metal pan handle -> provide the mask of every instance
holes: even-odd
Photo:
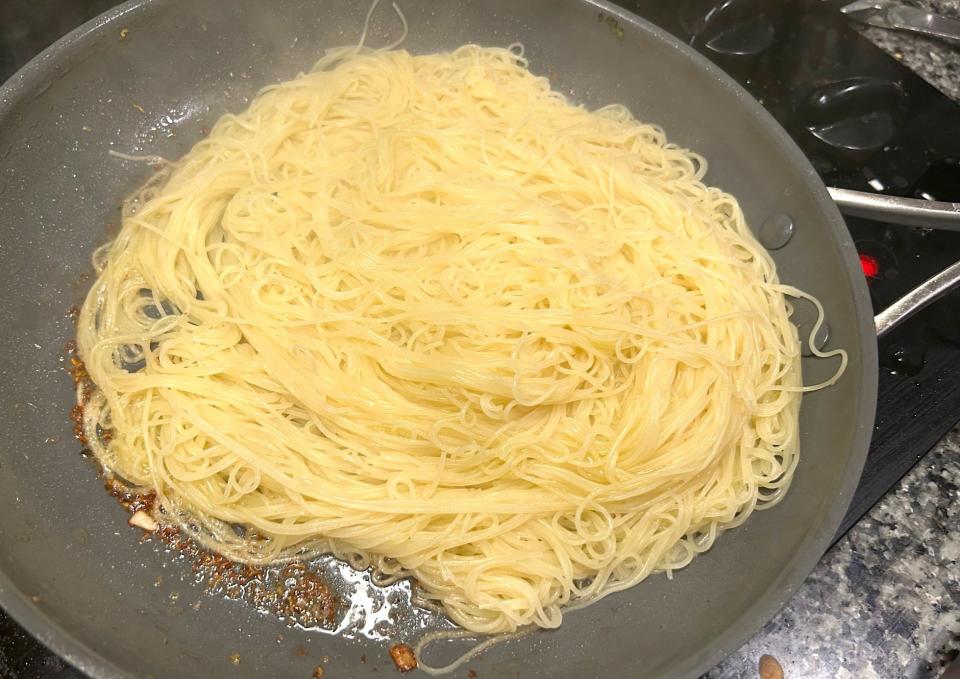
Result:
[[[956,262],[926,281],[889,306],[875,317],[877,336],[881,337],[931,303],[955,289],[960,289],[960,262]]]
[[[960,203],[920,200],[828,187],[828,191],[842,213],[846,215],[867,218],[883,222],[960,232]],[[915,288],[875,317],[877,336],[881,337],[931,303],[955,289],[960,288],[960,262],[956,262]]]
[[[846,215],[871,219],[884,222],[952,231],[960,231],[960,203],[921,200],[829,187],[828,191],[842,213]]]

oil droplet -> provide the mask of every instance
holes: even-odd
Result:
[[[775,250],[784,247],[791,239],[794,233],[794,222],[788,215],[781,213],[777,213],[767,218],[763,223],[759,231],[759,240],[763,246],[770,250]]]
[[[895,346],[892,350],[884,353],[881,357],[881,364],[893,375],[899,375],[912,376],[918,374],[923,368],[925,364],[925,352],[914,347],[909,350],[902,346]]]

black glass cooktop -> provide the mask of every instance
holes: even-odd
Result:
[[[960,202],[960,107],[858,34],[838,11],[841,2],[810,0],[619,0],[619,4],[657,23],[710,58],[744,85],[788,130],[828,185],[898,195]],[[840,536],[960,419],[960,299],[955,295],[929,307],[882,340],[878,412],[872,447],[859,489],[841,529]],[[927,277],[960,259],[960,235],[849,218],[877,312]],[[0,81],[8,77],[28,59],[69,30],[115,4],[114,0],[0,0]],[[83,676],[47,651],[0,611],[0,677],[38,677],[73,679]]]

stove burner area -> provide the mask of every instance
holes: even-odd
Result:
[[[861,267],[865,276],[870,279],[878,277],[880,274],[880,265],[877,258],[868,254],[861,253],[859,256]]]
[[[897,83],[885,78],[869,77],[855,77],[826,83],[815,88],[796,108],[796,126],[805,128],[812,136],[826,146],[824,152],[828,153],[832,150],[860,153],[875,151],[891,141],[895,133],[898,121],[903,115],[904,93]]]

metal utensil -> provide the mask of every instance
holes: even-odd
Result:
[[[830,187],[828,191],[843,214],[891,223],[953,231],[960,231],[960,203],[905,198]]]
[[[863,23],[881,28],[908,31],[951,41],[960,41],[960,19],[950,17],[909,6],[895,0],[857,0],[841,8],[842,12],[854,19]]]
[[[948,293],[960,288],[960,262],[957,262],[937,274],[891,305],[875,317],[877,336],[881,337],[936,300]]]
[[[841,212],[847,215],[875,220],[882,222],[953,231],[960,231],[960,203],[913,199],[828,187],[828,191]],[[935,275],[876,316],[877,336],[882,336],[938,298],[960,287],[960,261]]]

